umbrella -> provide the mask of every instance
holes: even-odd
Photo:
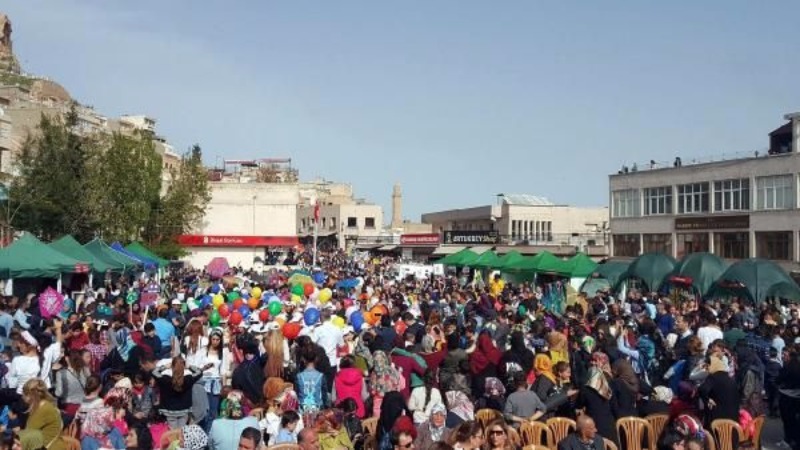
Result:
[[[290,285],[314,283],[313,279],[309,275],[305,275],[300,273],[293,273],[286,282]]]
[[[342,280],[336,283],[335,287],[338,289],[352,289],[358,286],[359,282],[359,280],[354,278],[352,278],[348,279]]]
[[[777,296],[796,301],[800,299],[800,289],[791,277],[779,266],[771,261],[753,258],[739,261],[729,267],[710,288],[708,297],[724,296],[725,292],[732,292],[747,297],[756,304],[762,304],[769,296]]]
[[[725,263],[718,256],[708,253],[699,252],[690,254],[685,257],[676,265],[672,275],[676,277],[685,278],[703,297],[707,294],[712,285],[722,274],[725,269]]]
[[[206,267],[206,270],[212,278],[221,278],[230,271],[230,267],[228,262],[226,258],[222,257],[215,257],[210,261]]]
[[[657,292],[668,274],[673,271],[676,263],[672,257],[662,253],[647,253],[640,256],[633,261],[628,268],[625,274],[620,277],[618,284],[630,278],[637,278],[642,280],[651,292]]]

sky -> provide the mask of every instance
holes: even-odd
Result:
[[[604,207],[608,201],[608,176],[625,164],[673,161],[677,155],[684,161],[766,149],[769,131],[783,124],[784,113],[800,110],[800,61],[795,54],[800,1],[777,0],[768,4],[746,0],[671,1],[513,1],[431,0],[381,1],[139,0],[132,2],[97,0],[8,0],[0,6],[14,24],[14,49],[25,71],[57,80],[81,103],[92,105],[103,115],[146,114],[158,120],[157,130],[180,151],[199,142],[210,166],[226,158],[291,157],[303,180],[320,178],[353,184],[356,195],[382,205],[388,218],[393,183],[403,185],[405,219],[417,220],[423,212],[491,204],[498,193],[527,193],[546,197],[557,204]]]

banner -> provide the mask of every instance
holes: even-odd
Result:
[[[499,231],[444,231],[444,244],[449,245],[495,245],[499,243]]]
[[[156,306],[160,293],[160,287],[158,283],[154,281],[149,282],[142,291],[140,297],[140,305],[142,308],[149,307],[153,308]]]

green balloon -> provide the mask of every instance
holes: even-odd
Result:
[[[292,287],[291,291],[292,293],[301,297],[304,295],[304,286],[301,284],[297,284]]]
[[[219,313],[215,308],[211,313],[209,317],[209,323],[214,327],[218,326],[221,321],[221,317]]]
[[[240,293],[235,291],[228,294],[228,299],[231,303],[232,302],[237,299],[240,298]]]
[[[272,302],[268,305],[268,309],[271,316],[276,316],[281,313],[282,309],[280,302]]]

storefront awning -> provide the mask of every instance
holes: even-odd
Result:
[[[299,245],[298,237],[292,236],[221,236],[199,235],[182,235],[178,237],[178,242],[181,246],[192,247],[293,247]]]
[[[465,249],[467,247],[461,246],[439,246],[433,251],[432,255],[447,255],[454,254],[460,251]]]
[[[473,246],[475,247],[470,247],[470,250],[479,255],[484,253],[492,249],[492,247],[490,246]]]
[[[379,251],[392,251],[396,249],[397,249],[398,246],[396,245],[386,245],[376,249]]]

